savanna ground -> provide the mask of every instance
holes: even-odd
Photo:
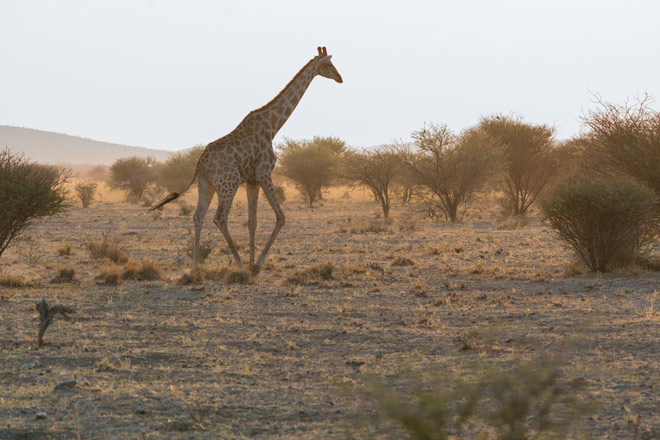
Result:
[[[192,213],[182,215],[176,203],[155,214],[107,194],[86,210],[77,206],[63,215],[37,223],[1,257],[3,275],[19,275],[33,284],[26,287],[0,287],[0,438],[120,438],[380,438],[401,436],[388,425],[371,423],[377,405],[360,391],[373,373],[387,385],[399,387],[406,373],[441,371],[449,377],[469,379],[494,366],[504,368],[548,352],[562,352],[561,381],[583,384],[578,396],[593,407],[591,414],[578,420],[576,433],[592,438],[632,438],[635,423],[644,431],[660,426],[660,306],[653,304],[660,287],[660,273],[632,267],[606,274],[587,274],[576,271],[572,254],[562,247],[548,225],[535,218],[522,229],[498,229],[495,208],[482,201],[461,226],[429,222],[400,204],[393,207],[392,220],[386,227],[377,216],[380,207],[358,192],[345,199],[338,190],[311,211],[290,190],[284,208],[288,219],[260,275],[249,284],[228,284],[211,279],[199,284],[177,284],[191,262],[185,251],[192,242]],[[95,278],[109,262],[91,259],[86,244],[101,240],[103,232],[118,240],[134,261],[152,260],[165,271],[165,281],[128,281],[116,286],[97,285]],[[56,317],[41,348],[35,347],[38,322],[34,304],[42,298],[77,309],[70,322]],[[230,263],[224,241],[212,222],[213,204],[201,238],[215,243],[206,268],[227,267]],[[247,259],[247,206],[241,189],[230,216],[230,229]],[[265,242],[275,218],[262,196],[259,209],[258,243]],[[75,268],[78,281],[71,283],[50,283],[60,268]],[[301,272],[324,263],[333,264],[330,278]],[[75,377],[76,386],[55,390],[57,383]],[[45,412],[48,418],[36,420],[36,412]],[[69,245],[71,255],[58,255]],[[194,193],[186,201],[194,205]]]

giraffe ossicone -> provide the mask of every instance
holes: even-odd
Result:
[[[250,240],[250,269],[255,275],[259,272],[274,241],[285,222],[285,216],[280,206],[271,177],[276,161],[272,143],[274,137],[290,116],[314,78],[318,75],[343,83],[343,79],[332,63],[325,47],[318,47],[318,55],[309,61],[293,78],[278,95],[264,106],[249,113],[234,130],[225,136],[207,145],[197,164],[195,173],[189,185],[180,192],[171,193],[164,199],[153,206],[151,210],[157,209],[176,199],[196,181],[198,185],[198,204],[193,218],[195,232],[194,237],[193,270],[197,267],[199,260],[199,245],[202,225],[213,195],[217,193],[218,207],[213,221],[221,231],[228,245],[237,266],[243,270],[243,263],[228,228],[228,217],[235,194],[240,184],[246,183],[248,206],[248,225]],[[257,223],[257,205],[260,187],[276,215],[276,224],[255,263],[255,235]]]

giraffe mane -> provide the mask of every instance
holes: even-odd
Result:
[[[264,105],[252,111],[251,113],[260,111],[264,109],[270,105],[279,98],[290,85],[298,79],[302,72],[306,70],[308,66],[321,57],[322,56],[316,56],[306,63],[299,71],[285,86],[274,98]]]

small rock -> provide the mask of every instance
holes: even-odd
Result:
[[[28,362],[21,365],[20,368],[22,370],[29,370],[39,365],[38,361],[31,361],[33,362]]]
[[[136,413],[141,414],[145,414],[146,411],[144,407],[137,407],[136,409]]]
[[[35,420],[43,420],[48,418],[47,414],[44,412],[37,412],[35,416]]]
[[[76,379],[71,378],[70,379],[66,379],[63,381],[57,384],[54,389],[56,391],[62,389],[66,389],[74,387],[77,383]]]
[[[362,368],[360,367],[366,363],[362,361],[346,361],[345,364],[350,367],[358,369]]]

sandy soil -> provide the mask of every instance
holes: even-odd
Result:
[[[475,210],[464,224],[456,226],[428,222],[401,205],[393,207],[393,222],[383,227],[376,204],[338,194],[311,211],[292,195],[283,205],[288,219],[261,274],[249,284],[231,284],[210,280],[191,285],[176,284],[191,262],[185,252],[192,239],[192,214],[181,215],[179,205],[171,204],[160,214],[106,197],[85,210],[76,207],[64,215],[37,223],[1,257],[2,273],[22,276],[34,284],[30,287],[0,287],[0,439],[118,438],[376,438],[388,436],[387,426],[359,426],[356,420],[375,413],[374,403],[349,389],[363,387],[366,375],[377,374],[385,383],[398,384],[402,371],[444,371],[468,378],[494,365],[503,367],[561,347],[566,356],[561,380],[579,380],[586,384],[580,397],[595,403],[593,415],[581,419],[577,430],[591,438],[634,438],[630,421],[637,417],[642,431],[660,427],[660,307],[654,302],[660,289],[660,273],[631,268],[607,274],[574,274],[573,256],[559,244],[548,225],[535,221],[520,230],[498,229],[491,209]],[[157,281],[128,281],[116,286],[98,286],[94,279],[109,262],[90,259],[87,244],[101,239],[103,232],[118,240],[135,262],[150,258],[164,270],[167,279]],[[35,303],[41,299],[76,308],[72,321],[57,319],[45,335],[46,344],[37,350]],[[223,242],[208,213],[203,236],[215,244],[206,266],[217,269],[231,264]],[[231,214],[231,231],[247,255],[246,205],[241,193]],[[311,279],[299,287],[286,280],[309,267],[328,262],[334,266],[331,279]],[[258,243],[265,242],[275,218],[264,200],[260,201]],[[78,282],[62,284],[49,283],[61,268],[75,268]],[[56,384],[75,377],[76,386],[55,390]],[[68,245],[72,255],[58,255]],[[38,412],[46,412],[46,419],[35,419]]]

